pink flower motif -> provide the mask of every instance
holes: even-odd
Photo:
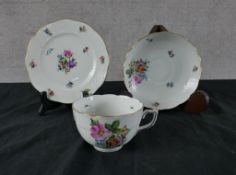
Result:
[[[54,96],[54,91],[50,89],[48,89],[48,95],[50,96]]]
[[[91,134],[92,137],[96,140],[104,140],[106,138],[110,135],[108,130],[106,129],[104,125],[98,123],[98,124],[92,126],[90,130]]]
[[[134,85],[140,84],[142,82],[142,78],[141,77],[137,75],[133,75],[131,79],[131,83]]]
[[[102,56],[100,57],[99,58],[101,63],[103,64],[105,62],[105,58],[106,57]]]
[[[71,58],[73,54],[70,50],[64,50],[64,56],[68,58]]]
[[[31,68],[35,68],[37,65],[34,60],[32,60],[29,65],[30,65]]]

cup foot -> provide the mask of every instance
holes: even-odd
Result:
[[[123,147],[121,146],[113,148],[102,148],[94,146],[94,147],[97,151],[104,152],[114,152],[119,150]]]

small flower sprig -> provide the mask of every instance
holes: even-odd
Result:
[[[61,71],[65,72],[67,74],[72,69],[76,66],[77,66],[77,63],[74,57],[73,58],[73,53],[69,50],[64,50],[63,54],[60,54],[57,56],[59,60],[58,61],[58,70]]]
[[[146,60],[143,60],[141,57],[140,59],[130,62],[129,67],[130,68],[126,70],[126,74],[128,75],[128,78],[130,78],[129,84],[130,86],[134,85],[135,86],[141,83],[142,81],[147,79],[146,72],[147,71],[149,67],[148,65],[150,62]]]

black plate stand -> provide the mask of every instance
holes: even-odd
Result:
[[[59,102],[55,102],[48,99],[47,94],[47,93],[48,92],[45,91],[41,92],[39,96],[40,96],[40,101],[41,103],[39,108],[38,113],[40,116],[44,116],[47,112],[51,111],[63,105],[65,105],[69,108],[71,108],[71,104],[64,104]],[[87,91],[83,91],[83,97],[89,96],[88,92]]]

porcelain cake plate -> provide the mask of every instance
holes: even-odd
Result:
[[[90,94],[94,93],[103,83],[105,79],[109,63],[109,59],[105,44],[101,37],[89,26],[86,24],[81,22],[69,20],[61,20],[50,24],[40,29],[34,37],[30,40],[25,61],[31,82],[36,89],[41,92],[46,91],[49,99],[55,101],[66,103],[71,103],[80,97],[85,91]]]
[[[201,73],[201,59],[197,52],[196,48],[182,36],[169,32],[162,32],[158,33],[149,34],[137,42],[127,54],[123,69],[125,84],[128,90],[134,97],[138,99],[147,107],[159,109],[169,109],[177,106],[187,100],[190,96],[197,88]]]

